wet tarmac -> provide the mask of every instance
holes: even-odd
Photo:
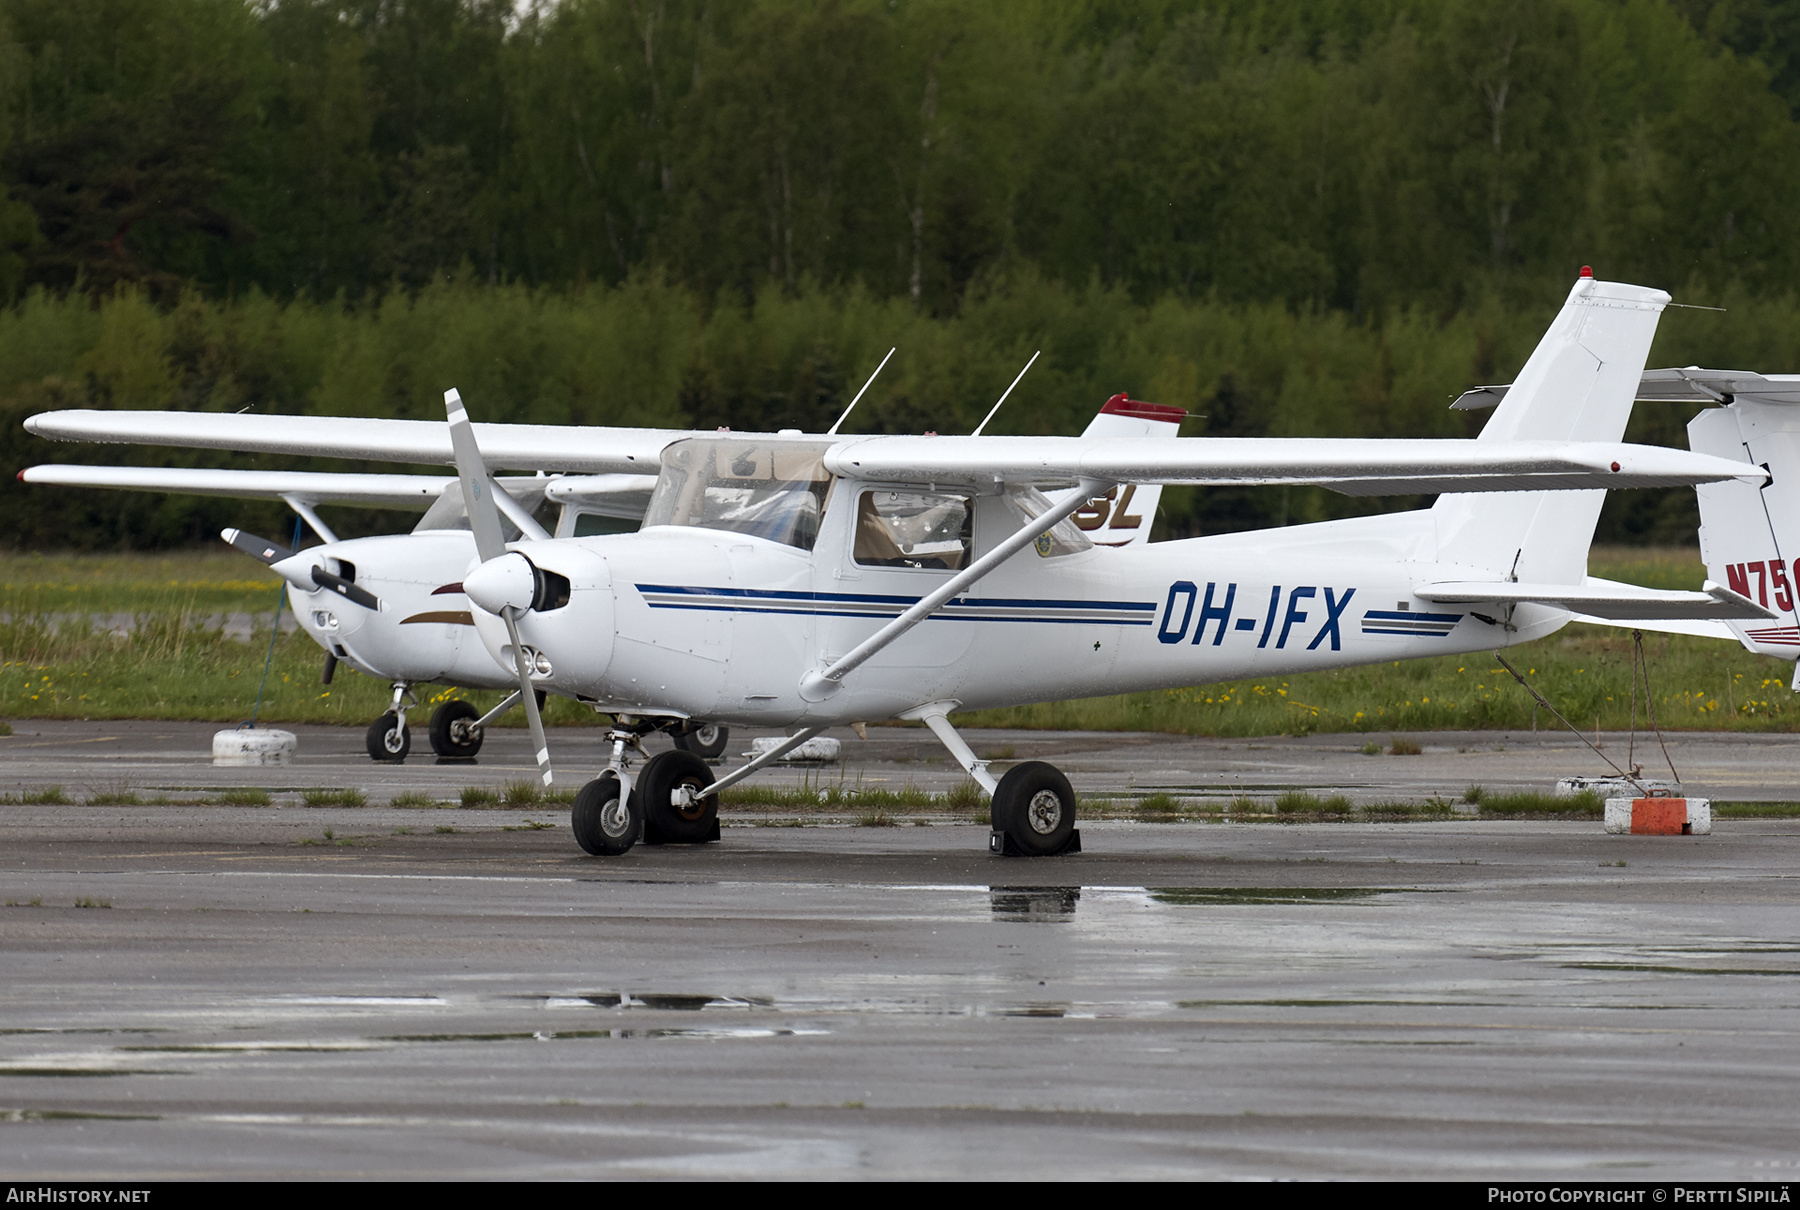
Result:
[[[575,850],[561,809],[396,808],[394,793],[499,784],[528,775],[524,734],[496,733],[479,766],[370,766],[352,730],[302,727],[300,762],[281,770],[214,769],[205,759],[210,725],[24,722],[0,744],[0,975],[0,1171],[12,1178],[358,1177],[1434,1177],[1475,1179],[1787,1181],[1800,1158],[1800,819],[1719,819],[1712,837],[1606,837],[1596,821],[1329,824],[1085,822],[1081,856],[1033,861],[986,856],[984,827],[944,814],[901,827],[728,825],[718,845],[645,848],[606,862]],[[1515,735],[1426,736],[1423,757],[1362,757],[1352,736],[1246,742],[976,731],[976,750],[1058,760],[1085,795],[1338,788],[1362,800],[1544,786],[1559,774],[1595,772],[1579,748]],[[1791,738],[1677,736],[1669,750],[1692,788],[1739,800],[1794,798]],[[782,770],[778,776],[943,788],[959,776],[918,732],[874,730],[845,769]],[[163,792],[194,805],[108,806],[19,801],[53,784],[71,798]],[[270,807],[200,806],[194,792],[250,784],[272,790]],[[372,805],[303,807],[299,789],[355,786]],[[571,770],[596,734],[553,735]]]

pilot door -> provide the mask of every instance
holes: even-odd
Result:
[[[972,557],[974,500],[966,494],[905,487],[886,488],[842,481],[839,486],[852,518],[836,568],[819,560],[819,638],[822,664],[838,658],[968,565]],[[975,626],[939,615],[919,625],[870,659],[867,667],[909,669],[946,667],[964,659],[972,643]]]

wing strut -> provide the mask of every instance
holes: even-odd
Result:
[[[800,681],[800,697],[809,702],[822,702],[840,690],[843,677],[938,610],[941,606],[984,578],[987,574],[1090,501],[1117,487],[1113,482],[1083,478],[1076,489],[1047,512],[1025,523],[996,547],[892,620],[828,667],[807,672]]]

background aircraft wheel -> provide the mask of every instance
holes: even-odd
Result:
[[[374,721],[366,731],[366,749],[371,759],[380,762],[403,763],[410,750],[410,729],[403,726],[395,713],[389,712]]]
[[[728,744],[729,732],[727,727],[712,723],[690,722],[673,732],[672,736],[675,747],[708,760],[722,756]]]
[[[590,855],[620,855],[632,848],[639,838],[643,822],[639,794],[634,790],[625,801],[621,801],[619,780],[615,774],[608,772],[589,782],[577,793],[571,814],[572,829],[579,845]]]
[[[675,750],[658,754],[646,763],[636,782],[636,793],[644,805],[646,843],[701,843],[718,838],[718,795],[713,795],[680,809],[671,804],[671,792],[683,784],[702,790],[716,779],[703,759],[691,752]]]
[[[471,703],[459,699],[444,704],[433,713],[429,727],[429,738],[434,752],[441,757],[458,758],[474,757],[482,746],[484,735],[482,730],[470,728],[467,724],[480,717],[480,713]]]
[[[1060,853],[1068,846],[1076,818],[1076,799],[1070,783],[1060,771],[1045,762],[1029,761],[1015,766],[1002,777],[993,796],[991,809],[993,826],[1005,834],[1020,853],[1031,856],[1045,856]]]

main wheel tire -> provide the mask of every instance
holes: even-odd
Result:
[[[470,728],[467,724],[480,717],[480,712],[469,702],[459,699],[444,704],[433,713],[429,727],[429,738],[434,752],[440,757],[453,758],[472,758],[480,751],[484,738],[484,730]]]
[[[1076,799],[1070,783],[1060,771],[1045,762],[1031,761],[1014,766],[1000,780],[992,799],[991,815],[994,828],[1004,833],[1018,851],[1028,856],[1047,856],[1062,852],[1068,845],[1076,820]]]
[[[410,750],[410,729],[402,725],[397,714],[388,712],[373,722],[366,732],[366,749],[371,759],[378,762],[391,763],[403,763]]]
[[[578,844],[590,855],[620,855],[630,850],[640,837],[643,821],[639,795],[635,790],[621,803],[619,779],[609,771],[589,782],[577,793],[571,814],[571,826]]]
[[[644,805],[646,843],[703,843],[717,838],[718,798],[716,794],[695,801],[686,807],[676,807],[671,800],[672,793],[680,786],[687,785],[699,790],[711,785],[715,778],[710,768],[702,758],[689,751],[675,750],[657,754],[646,763],[636,781],[637,796]]]
[[[716,759],[724,753],[729,741],[729,729],[722,725],[703,722],[691,722],[674,732],[672,736],[675,747],[707,760]]]

